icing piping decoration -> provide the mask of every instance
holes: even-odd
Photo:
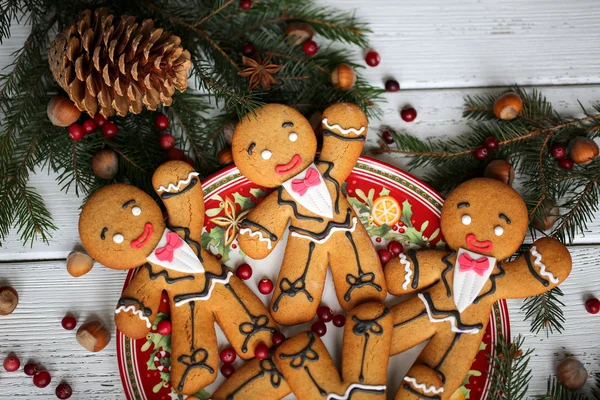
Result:
[[[163,270],[155,274],[152,270],[152,266],[150,263],[146,263],[145,266],[148,272],[150,280],[155,280],[162,276],[167,284],[173,284],[185,280],[193,280],[195,279],[194,275],[186,275],[181,277],[171,278],[169,275],[167,270]]]
[[[309,245],[308,259],[303,272],[301,276],[293,282],[290,282],[288,278],[284,278],[280,281],[279,286],[281,292],[275,301],[272,307],[273,311],[277,312],[279,308],[279,304],[283,297],[286,296],[294,297],[299,293],[304,293],[306,296],[309,302],[313,302],[313,298],[306,288],[306,284],[305,280],[315,246],[315,245],[312,241]]]
[[[201,247],[200,243],[194,240],[190,237],[190,232],[189,228],[185,227],[181,227],[175,226],[170,225],[168,228],[173,231],[176,232],[183,232],[184,236],[183,240],[189,245],[194,247],[196,251],[196,254],[198,258],[202,263],[203,259],[201,255]]]
[[[320,172],[313,162],[309,167],[282,183],[282,185],[295,202],[313,213],[330,219],[333,218],[333,211],[332,198],[328,188]]]
[[[209,277],[209,273],[206,273],[206,279],[205,288],[203,292],[193,294],[181,295],[175,297],[175,305],[178,307],[186,303],[194,301],[204,301],[210,299],[213,291],[217,283],[227,284],[232,276],[232,272],[228,271],[226,277],[223,279],[212,279]],[[211,284],[210,285],[207,290],[207,284]]]
[[[411,383],[414,387],[421,390],[425,393],[427,394],[431,393],[438,394],[445,392],[443,387],[437,388],[433,385],[429,386],[429,387],[424,384],[420,383],[417,382],[416,379],[408,376],[404,376],[404,381]]]
[[[208,353],[205,349],[201,348],[196,350],[190,355],[182,355],[178,357],[177,361],[186,366],[186,368],[183,374],[180,382],[178,386],[178,390],[181,391],[183,390],[186,378],[189,373],[192,369],[198,368],[202,368],[208,370],[212,374],[214,373],[214,369],[205,363],[209,357]]]
[[[420,393],[415,390],[408,384],[404,384],[403,387],[403,388],[416,396],[420,399],[433,400],[440,400],[440,397],[438,396],[428,396]]]
[[[265,242],[267,243],[267,247],[269,250],[272,249],[272,242],[270,238],[269,237],[265,237],[263,233],[260,231],[253,231],[249,228],[241,228],[239,231],[240,234],[244,234],[248,233],[251,237],[258,236],[259,241],[261,242]]]
[[[275,172],[281,175],[284,175],[293,171],[301,165],[302,161],[302,159],[300,155],[296,154],[290,159],[289,163],[276,165],[275,170]]]
[[[283,199],[282,194],[284,189],[282,185],[277,188],[278,194],[278,200],[277,200],[279,205],[287,205],[291,207],[293,211],[295,218],[298,219],[313,220],[319,222],[323,222],[323,218],[318,217],[314,217],[302,214],[299,214],[297,204],[293,201]]]
[[[405,254],[401,253],[399,256],[401,264],[405,265],[405,270],[406,274],[405,277],[405,281],[402,286],[403,290],[407,290],[412,278],[412,273],[411,266],[410,262],[406,258]]]
[[[351,243],[354,253],[357,265],[358,275],[354,277],[351,273],[346,275],[346,281],[350,286],[344,296],[345,301],[350,301],[351,297],[351,294],[354,289],[358,289],[364,286],[370,286],[374,287],[377,291],[381,292],[382,290],[381,286],[375,283],[375,275],[373,272],[365,273],[362,269],[359,255],[358,250],[352,236],[351,232],[347,231],[345,235]]]
[[[496,258],[487,256],[461,248],[459,248],[457,254],[453,276],[454,276],[453,287],[453,299],[459,313],[462,312],[471,305],[487,284],[496,264]]]
[[[384,394],[386,389],[386,385],[368,385],[364,384],[352,383],[346,390],[344,394],[340,395],[332,393],[327,396],[326,400],[345,400],[350,399],[353,391],[359,391],[372,393],[377,394]]]
[[[356,323],[353,329],[354,335],[359,336],[364,336],[365,338],[361,363],[361,367],[359,375],[359,381],[362,382],[364,381],[364,376],[363,372],[366,353],[369,339],[371,335],[379,336],[383,334],[384,328],[377,322],[386,316],[390,313],[390,309],[386,308],[381,315],[373,319],[363,320],[354,315],[351,320]]]
[[[306,174],[304,179],[296,179],[292,180],[291,187],[294,192],[302,196],[312,187],[317,186],[321,183],[321,177],[319,172],[314,168],[309,168]]]
[[[490,295],[493,295],[496,291],[496,279],[505,275],[505,271],[502,267],[501,263],[499,262],[498,261],[497,265],[499,272],[490,276],[491,286],[491,288],[485,293],[478,296],[472,303],[476,304],[481,300],[486,297]]]
[[[418,296],[425,305],[430,322],[435,323],[450,321],[452,331],[458,333],[463,333],[476,334],[483,328],[483,324],[469,325],[464,325],[460,320],[460,314],[454,310],[437,310],[431,303],[431,299],[429,293],[419,293]],[[434,314],[447,314],[447,316],[442,318],[434,318]]]
[[[357,135],[361,135],[364,132],[365,128],[364,126],[359,129],[351,128],[345,129],[340,126],[339,124],[329,125],[328,120],[327,118],[323,118],[322,123],[330,130],[336,130],[340,132],[341,134],[346,135],[353,133]]]
[[[454,266],[448,259],[455,255],[455,252],[451,252],[442,258],[442,262],[447,265],[446,266],[446,267],[442,273],[442,279],[446,289],[447,295],[447,297],[451,297],[451,292],[449,284],[446,277],[447,273],[451,271]]]
[[[202,262],[191,247],[187,243],[186,241],[182,240],[178,234],[168,229],[165,229],[156,247],[145,259],[154,264],[170,270],[188,274],[203,273],[205,272]]]
[[[310,236],[299,234],[298,230],[305,231],[300,228],[290,226],[291,236],[297,237],[310,240],[316,243],[321,244],[325,243],[332,236],[334,232],[339,231],[343,231],[354,232],[356,228],[357,222],[357,218],[353,216],[352,221],[352,226],[345,226],[347,222],[342,223],[338,223],[331,221],[328,224],[325,230],[320,234],[309,233]],[[322,234],[327,231],[327,235],[323,237]]]
[[[178,196],[185,193],[190,190],[197,184],[199,180],[197,180],[199,179],[194,177],[189,185],[185,186],[182,190],[175,192],[167,192],[160,195],[161,199],[166,200],[176,196]]]
[[[131,311],[134,315],[138,315],[138,317],[142,320],[146,322],[146,324],[147,328],[151,328],[152,324],[151,325],[150,321],[146,315],[144,315],[144,311],[140,310],[137,310],[135,306],[133,305],[129,305],[131,306],[122,306],[118,307],[115,311],[115,314],[119,314],[121,312],[129,312]]]
[[[492,241],[479,241],[474,234],[470,233],[466,237],[465,241],[468,247],[472,250],[478,252],[488,252],[492,251],[493,245]]]
[[[166,189],[164,186],[160,186],[157,190],[157,192],[176,192],[180,190],[182,185],[186,185],[189,184],[193,177],[198,177],[199,173],[194,171],[189,173],[188,177],[184,180],[179,180],[177,184],[178,185],[171,184],[173,183],[168,184],[168,186]]]
[[[332,136],[340,140],[352,142],[357,142],[355,141],[363,142],[366,140],[366,136],[347,137],[345,136],[339,135],[331,131],[327,130],[322,130],[322,135],[325,136]]]
[[[331,162],[322,160],[318,160],[314,162],[317,165],[327,165],[327,170],[322,174],[325,180],[327,180],[332,183],[335,187],[336,191],[335,208],[335,213],[339,215],[339,207],[340,189],[340,185],[338,181],[330,175],[332,169],[334,168],[334,164]]]
[[[100,240],[105,240],[105,234],[108,230],[108,228],[104,227],[101,232],[100,238],[102,239]]]
[[[539,274],[546,277],[554,284],[555,284],[559,283],[559,279],[555,277],[552,273],[546,270],[546,265],[541,262],[542,258],[542,255],[537,251],[536,246],[532,246],[530,250],[532,255],[536,258],[534,262],[534,265],[538,266],[540,269]]]
[[[272,387],[276,389],[280,386],[283,376],[276,367],[271,358],[267,358],[262,360],[261,360],[259,364],[261,371],[244,382],[237,388],[226,397],[226,400],[233,400],[235,395],[245,387],[257,379],[261,378],[266,374],[268,374],[270,378],[270,383]]]
[[[173,260],[175,250],[183,246],[183,242],[179,236],[174,232],[167,232],[167,243],[162,247],[160,247],[155,250],[155,254],[158,259],[162,261],[172,262]]]
[[[143,247],[148,241],[151,237],[153,233],[153,226],[151,223],[147,222],[144,226],[144,228],[142,234],[137,238],[132,241],[131,240],[130,246],[135,249],[139,249]]]

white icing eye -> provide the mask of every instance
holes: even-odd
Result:
[[[261,157],[265,160],[269,160],[272,156],[272,152],[268,150],[263,150],[261,153]]]
[[[504,232],[504,228],[501,226],[495,226],[494,231],[495,235],[497,236],[501,236]]]
[[[136,206],[131,209],[132,213],[134,216],[138,216],[140,215],[142,211],[141,208]]]
[[[122,234],[116,233],[118,234],[113,235],[113,241],[117,244],[119,244],[123,242],[124,240],[124,236]]]
[[[295,142],[298,138],[298,137],[297,133],[293,132],[289,134],[289,137],[288,135],[290,141]]]
[[[464,225],[470,225],[470,224],[472,220],[470,216],[471,215],[466,214],[462,216],[461,220]]]

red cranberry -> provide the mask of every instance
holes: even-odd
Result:
[[[32,362],[28,362],[24,367],[24,373],[28,376],[34,376],[38,371],[38,365]]]
[[[44,370],[43,371],[39,371],[33,378],[33,382],[36,387],[43,388],[49,385],[51,381],[51,376],[49,372]]]
[[[272,339],[273,345],[276,346],[280,345],[286,339],[285,335],[280,332],[276,332],[273,336]]]
[[[338,327],[342,327],[345,325],[346,319],[344,315],[338,314],[333,317],[333,321],[334,326]]]
[[[249,10],[253,6],[253,2],[250,0],[241,0],[239,6],[240,4],[240,8],[244,10]]]
[[[195,164],[194,159],[188,156],[189,157],[185,157],[184,161],[190,165],[191,166],[195,168]],[[233,248],[235,248],[234,246],[236,245],[232,245]]]
[[[303,45],[303,50],[308,56],[312,56],[316,54],[318,50],[318,46],[316,42],[312,40],[307,40]]]
[[[97,126],[102,127],[106,121],[107,119],[101,114],[99,113],[94,116],[94,120],[97,125]]]
[[[160,335],[165,336],[170,334],[172,330],[172,325],[170,320],[165,319],[165,320],[160,321],[157,326],[157,331]]]
[[[160,130],[165,130],[168,128],[169,124],[169,120],[166,115],[160,114],[162,115],[157,116],[155,120],[155,126]]]
[[[365,56],[365,60],[368,65],[372,67],[373,67],[377,66],[380,62],[380,56],[376,51],[370,50],[372,51],[367,52]]]
[[[175,148],[171,148],[171,149],[167,151],[167,158],[169,161],[176,160],[184,160],[185,156],[185,154],[181,149]]]
[[[58,399],[68,399],[71,397],[72,393],[72,389],[70,385],[66,383],[61,383],[56,387],[56,391],[55,392]]]
[[[593,314],[598,314],[600,311],[600,300],[598,300],[598,299],[593,297],[588,299],[585,303],[585,307],[588,313]]]
[[[265,295],[266,295],[272,292],[273,288],[273,283],[270,279],[266,278],[264,278],[260,280],[258,284],[258,288],[259,292]]]
[[[566,170],[572,170],[574,165],[572,160],[570,159],[564,158],[560,160],[559,161],[558,163],[560,167]]]
[[[494,150],[498,148],[499,143],[496,137],[487,137],[484,142],[484,146],[489,150]]]
[[[252,276],[252,271],[253,273],[251,266],[245,263],[237,267],[236,271],[236,275],[239,279],[243,280],[247,280],[248,279]]]
[[[92,119],[89,119],[83,122],[83,129],[85,134],[91,134],[95,132],[97,128],[97,126],[96,122]]]
[[[176,141],[174,136],[170,134],[167,133],[160,136],[159,141],[160,147],[164,150],[166,151],[172,149],[174,146]]]
[[[71,315],[67,315],[62,319],[61,323],[62,327],[66,330],[73,330],[76,326],[77,322],[75,318]]]
[[[222,375],[226,378],[230,377],[235,371],[235,367],[231,364],[230,363],[226,363],[222,365],[220,370]]]
[[[392,255],[391,254],[387,249],[381,249],[377,251],[380,259],[381,264],[385,264],[390,261]]]
[[[269,349],[266,344],[265,344],[261,342],[255,347],[255,357],[260,360],[266,359],[269,355]]]
[[[102,130],[104,137],[108,138],[112,138],[113,137],[117,134],[118,130],[116,124],[110,121],[106,121],[102,127]]]
[[[395,256],[397,256],[403,252],[403,247],[401,243],[397,241],[390,241],[388,244],[387,248],[390,253]]]
[[[82,140],[85,134],[82,125],[78,124],[79,123],[74,123],[69,126],[68,131],[69,135],[73,141],[78,141]]]
[[[417,113],[415,109],[411,107],[406,108],[402,109],[400,114],[403,121],[407,122],[411,122],[415,120],[417,115]]]
[[[20,365],[20,360],[14,355],[12,354],[5,358],[3,365],[5,370],[9,372],[13,372],[19,369]]]
[[[473,152],[474,157],[478,160],[484,160],[486,159],[488,155],[488,151],[486,147],[484,146],[478,146]]]
[[[400,86],[398,82],[395,80],[387,80],[385,83],[385,90],[388,92],[396,92],[400,90]]]
[[[255,47],[252,43],[248,42],[245,42],[243,45],[241,50],[243,55],[247,57],[251,56],[256,52],[256,48]]]
[[[227,347],[220,352],[220,358],[223,363],[228,364],[233,363],[236,359],[237,355],[234,349],[230,347]]]
[[[319,320],[314,322],[311,327],[311,331],[315,334],[320,337],[324,336],[326,334],[327,330],[326,324],[322,321]]]
[[[394,141],[392,133],[389,131],[387,130],[382,133],[382,138],[387,144],[391,144],[395,142]]]
[[[558,160],[562,159],[566,157],[567,151],[564,145],[557,143],[556,143],[551,146],[551,153],[552,157]]]
[[[331,309],[329,307],[325,306],[319,306],[317,309],[317,316],[320,321],[324,322],[328,322],[332,320],[333,318],[333,313]]]

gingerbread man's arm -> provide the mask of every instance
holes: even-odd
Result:
[[[291,201],[287,202],[280,197],[284,194],[276,190],[270,194],[254,209],[250,212],[245,220],[241,224],[238,239],[240,247],[246,254],[255,259],[262,259],[269,255],[281,238],[292,214],[292,212],[296,212],[296,203]]]
[[[504,263],[505,276],[497,280],[496,292],[494,294],[494,299],[511,298],[525,298],[541,294],[557,286],[567,278],[572,268],[572,261],[568,249],[560,242],[552,238],[543,238],[535,241],[529,250],[513,262]]]
[[[411,293],[429,286],[445,276],[445,274],[452,269],[454,260],[450,261],[449,258],[455,253],[451,253],[441,250],[410,250],[405,254],[401,254],[397,257],[393,257],[384,267],[385,279],[390,293],[397,296]]]

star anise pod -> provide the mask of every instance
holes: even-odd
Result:
[[[242,58],[243,64],[246,68],[238,73],[244,77],[249,77],[249,91],[260,85],[261,88],[267,91],[270,90],[271,84],[277,84],[278,82],[273,75],[282,69],[283,65],[271,64],[271,56],[269,56],[263,60],[260,59],[256,60],[243,56]]]

